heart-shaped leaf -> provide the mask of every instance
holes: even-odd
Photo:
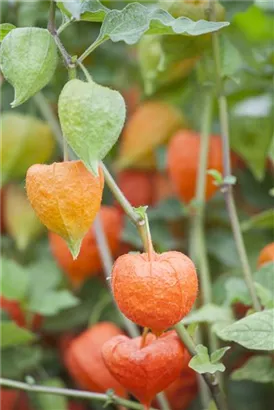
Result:
[[[59,112],[59,116],[63,133],[71,147],[79,157],[85,164],[88,169],[96,175],[98,175],[98,162],[105,157],[117,140],[123,127],[126,114],[125,102],[120,93],[109,88],[99,85],[92,81],[88,83],[75,79],[68,82],[63,89],[59,98],[58,108]]]
[[[16,28],[10,31],[4,39],[1,46],[0,55],[0,66],[4,76],[11,83],[15,90],[15,96],[11,106],[15,107],[23,103],[40,90],[50,81],[55,70],[57,62],[57,49],[53,38],[47,29],[33,27],[26,27],[22,28]]]

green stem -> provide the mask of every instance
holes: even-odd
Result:
[[[83,62],[84,59],[95,50],[98,46],[102,44],[109,39],[100,39],[102,40],[97,40],[86,49],[82,55],[78,58],[78,62]]]
[[[98,247],[99,252],[103,266],[103,269],[107,285],[108,285],[110,289],[110,281],[113,264],[113,262],[111,254],[107,240],[101,221],[100,214],[98,214],[94,222],[94,228],[96,240]],[[135,324],[128,319],[121,313],[126,329],[128,333],[132,338],[137,337],[140,335],[138,328]],[[112,294],[111,288],[110,290],[111,294]]]
[[[243,275],[252,300],[253,309],[260,312],[261,306],[255,290],[252,275],[242,234],[233,195],[232,185],[225,184],[222,188],[226,204],[235,241],[239,257],[243,271]],[[223,146],[223,159],[224,177],[227,178],[231,176],[230,144],[229,143],[229,126],[227,100],[224,91],[221,70],[220,46],[217,32],[212,34],[213,48],[213,53],[216,75],[215,74],[219,109],[219,116]],[[214,2],[212,2],[213,13],[214,15]]]
[[[71,19],[67,21],[60,26],[57,31],[58,36],[71,24],[76,20],[72,18]]]
[[[228,410],[226,399],[219,385],[218,379],[215,374],[204,373],[202,376],[208,387],[211,393],[216,406],[217,410]],[[174,326],[174,327],[178,335],[192,357],[196,355],[196,346],[193,340],[190,336],[183,324],[179,323]]]
[[[34,96],[33,97],[34,100],[41,113],[45,119],[48,123],[52,131],[55,136],[58,143],[63,152],[63,159],[64,161],[68,161],[69,157],[69,152],[67,143],[64,137],[63,136],[59,123],[50,106],[47,100],[41,91]]]
[[[88,82],[92,82],[92,78],[88,71],[83,64],[79,61],[77,61],[77,63],[83,72]]]
[[[137,213],[129,202],[126,198],[122,192],[109,172],[105,165],[101,162],[101,164],[100,165],[103,171],[106,183],[112,192],[114,196],[119,203],[121,205],[125,212],[131,220],[136,226],[137,228],[141,225],[145,225],[145,220]]]
[[[196,184],[196,194],[195,198],[197,202],[197,208],[193,217],[191,233],[190,252],[190,257],[199,265],[201,284],[201,291],[204,305],[212,302],[211,281],[208,262],[204,240],[204,222],[205,200],[206,183],[207,177],[206,173],[207,167],[210,135],[212,120],[213,100],[211,94],[207,93],[204,104],[204,114],[202,118],[201,137],[200,148],[199,163]]]
[[[61,128],[59,123],[49,103],[42,92],[41,91],[39,92],[33,96],[33,98],[39,110],[44,118],[48,123],[61,149],[63,146],[63,136]]]
[[[71,389],[52,387],[41,386],[33,384],[29,384],[4,378],[0,378],[0,386],[10,387],[15,389],[38,393],[41,393],[57,395],[82,399],[93,400],[106,403],[104,404],[113,404],[126,407],[126,408],[138,410],[143,410],[143,406],[139,403],[124,399],[110,392],[109,394],[96,393]]]

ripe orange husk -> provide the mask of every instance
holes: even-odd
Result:
[[[157,393],[163,390],[175,380],[179,377],[183,365],[185,349],[174,330],[161,335],[158,339],[152,334],[147,334],[145,346],[141,348],[142,337],[131,339],[125,336],[120,336],[114,337],[103,345],[102,350],[102,355],[106,365],[115,378],[141,402],[147,409]]]
[[[174,135],[169,144],[167,154],[167,165],[169,174],[175,190],[182,201],[186,203],[190,202],[195,196],[197,171],[199,163],[200,139],[200,135],[194,131],[182,130]],[[221,173],[223,172],[222,157],[222,143],[219,136],[212,135],[210,138],[209,147],[209,151],[207,169],[215,169]],[[207,201],[214,195],[218,188],[214,183],[214,178],[210,175],[206,175],[206,186],[205,197]]]
[[[259,255],[258,262],[258,267],[260,267],[269,262],[274,261],[274,242],[272,242],[265,246],[261,251]]]
[[[172,189],[170,181],[167,176],[156,171],[148,171],[133,169],[128,169],[119,172],[117,176],[117,184],[131,204],[135,207],[146,205],[154,205],[160,201],[165,199],[172,195]],[[119,203],[117,208],[121,209]]]
[[[118,169],[124,169],[133,166],[141,169],[155,169],[156,165],[156,161],[154,151],[157,147],[164,143],[180,128],[185,125],[185,121],[179,111],[174,107],[162,101],[149,101],[141,104],[130,118],[125,127],[122,136],[119,156],[117,162]]]
[[[127,395],[125,390],[110,373],[105,364],[101,355],[101,348],[103,344],[115,336],[122,335],[123,333],[119,328],[112,323],[108,322],[101,322],[90,328],[74,339],[66,350],[64,356],[65,364],[69,372],[75,381],[81,388],[92,391],[102,393],[109,389],[113,389],[115,393],[122,397],[126,397]]]
[[[40,314],[34,314],[31,320],[31,324],[28,324],[26,319],[26,315],[22,310],[17,300],[10,300],[2,296],[0,296],[0,306],[19,327],[21,327],[25,328],[30,327],[33,331],[37,331],[42,326],[43,318]]]
[[[60,163],[54,163],[50,165],[43,165],[37,164],[30,167],[27,173],[26,180],[26,184],[27,194],[32,206],[43,224],[51,231],[59,235],[69,243],[80,242],[90,227],[100,207],[104,183],[103,173],[100,169],[100,174],[97,178],[89,172],[81,161],[68,161]]]
[[[59,265],[74,284],[79,284],[88,277],[96,275],[102,268],[102,263],[96,240],[94,229],[92,226],[83,239],[78,257],[74,260],[65,241],[58,235],[52,232],[49,232],[49,241],[52,254]],[[102,206],[99,212],[102,224],[111,253],[115,256],[117,253],[119,246],[119,242],[123,225],[123,221],[120,212],[114,207],[106,206]]]
[[[25,392],[18,390],[13,389],[1,388],[0,393],[0,401],[1,405],[0,406],[1,410],[31,410],[31,409],[28,398]]]
[[[177,323],[185,316],[189,313],[196,299],[198,288],[198,281],[195,267],[191,260],[185,255],[176,251],[171,251],[160,254],[153,253],[151,261],[147,253],[139,254],[127,254],[119,257],[114,264],[111,283],[114,297],[120,309],[126,317],[141,326],[150,328],[158,334]]]
[[[154,201],[153,200],[153,196],[152,183],[153,173],[148,171],[136,170],[125,170],[118,173],[117,178],[117,183],[119,187],[132,206],[137,207],[144,205],[152,205]],[[117,206],[120,208],[120,205]]]

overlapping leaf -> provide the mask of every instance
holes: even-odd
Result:
[[[131,3],[122,10],[111,10],[106,16],[102,25],[97,41],[110,39],[114,42],[123,41],[129,44],[136,44],[144,34],[179,34],[191,36],[196,36],[216,31],[230,24],[227,22],[213,22],[204,20],[194,21],[185,17],[173,18],[167,11],[157,8],[155,9],[147,7],[138,3]]]
[[[64,14],[77,20],[91,21],[96,22],[100,22],[104,20],[105,16],[109,9],[101,4],[99,0],[84,0],[64,1],[60,1],[56,0],[58,6]]]

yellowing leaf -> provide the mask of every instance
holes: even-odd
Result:
[[[117,168],[122,169],[131,166],[136,166],[144,168],[154,168],[156,164],[156,159],[154,155],[154,151],[159,145],[163,144],[180,128],[185,126],[185,122],[180,112],[174,107],[163,102],[155,101],[143,103],[135,112],[126,124],[122,137],[120,151],[117,163]]]
[[[43,163],[49,160],[53,153],[55,145],[55,142],[49,126],[44,122],[34,117],[17,113],[12,113],[4,112],[2,115],[0,130],[1,128],[1,140],[0,153],[2,160],[2,179],[3,183],[7,182],[12,179],[16,179],[23,178],[28,168],[33,164],[37,162]]]
[[[44,228],[37,217],[28,200],[24,189],[17,185],[10,185],[6,188],[4,200],[4,212],[6,229],[8,233],[15,241],[17,247],[20,251],[24,251],[29,245],[32,242],[40,236],[43,232]]]

